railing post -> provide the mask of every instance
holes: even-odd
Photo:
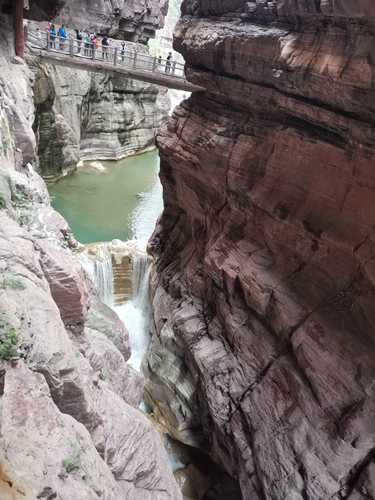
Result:
[[[95,46],[96,45],[92,44],[92,59],[95,60]]]
[[[137,53],[135,50],[134,52],[133,66],[134,68],[136,67]]]
[[[50,33],[51,32],[47,31],[47,49],[45,50],[49,51],[50,49]]]
[[[72,38],[69,39],[70,54],[73,58],[74,54],[74,42]]]
[[[172,75],[175,75],[176,65],[176,61],[173,61],[172,66]]]
[[[157,60],[156,55],[153,60],[153,64],[152,71],[155,72],[157,65]]]
[[[117,46],[114,51],[114,63],[115,67],[117,64],[118,50]]]

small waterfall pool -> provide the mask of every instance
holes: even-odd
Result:
[[[82,243],[88,244],[100,242],[100,244],[88,245],[88,251],[81,254],[81,260],[87,272],[96,286],[100,299],[115,310],[129,331],[132,356],[128,362],[135,370],[140,370],[142,360],[149,344],[149,328],[151,313],[148,290],[150,268],[146,250],[147,242],[153,232],[156,221],[163,208],[162,189],[158,176],[159,160],[157,152],[152,152],[117,162],[103,162],[85,166],[72,175],[61,180],[49,188],[52,199],[52,204],[68,221],[77,240]],[[119,252],[121,262],[125,253],[129,255],[129,276],[121,275],[120,279],[130,281],[131,297],[121,303],[116,298],[113,259],[113,252]]]
[[[151,233],[154,223],[162,208],[162,191],[158,177],[159,163],[159,157],[156,150],[119,161],[88,162],[71,175],[64,178],[49,187],[53,207],[62,214],[69,224],[77,240],[84,244],[88,243],[118,239],[125,241],[137,237],[146,238]]]
[[[133,288],[133,298],[122,305],[113,307],[129,331],[131,350],[131,357],[128,362],[135,370],[140,371],[143,357],[148,348],[149,340],[149,327],[151,319],[151,310],[149,296],[149,280],[150,268],[147,255],[136,255],[133,260],[132,282]]]

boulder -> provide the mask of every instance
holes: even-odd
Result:
[[[78,329],[82,328],[85,321],[89,305],[89,299],[87,286],[83,270],[77,259],[74,259],[69,252],[64,250],[52,243],[46,240],[39,240],[38,245],[40,252],[41,265],[50,286],[52,296],[58,307],[63,321],[66,326]]]

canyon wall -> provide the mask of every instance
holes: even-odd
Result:
[[[5,500],[95,500],[181,500],[181,495],[174,479],[160,436],[149,421],[138,409],[142,397],[143,377],[126,364],[130,356],[129,334],[115,313],[101,302],[74,252],[77,245],[65,220],[51,208],[45,184],[33,167],[37,165],[37,149],[32,127],[35,115],[31,83],[33,78],[31,69],[15,60],[11,17],[2,16],[0,20],[0,248],[0,499]]]
[[[116,160],[139,153],[155,146],[155,132],[165,119],[169,108],[169,101],[166,89],[120,76],[97,74],[65,67],[59,67],[47,64],[40,64],[35,60],[29,59],[35,72],[34,97],[36,108],[36,117],[33,127],[37,138],[40,169],[43,177],[55,177],[75,169],[78,162],[82,160]],[[140,46],[138,50],[148,50]]]
[[[150,84],[115,75],[102,75],[43,63],[29,54],[28,61],[35,74],[34,90],[36,110],[36,118],[33,126],[37,139],[41,174],[46,178],[55,178],[74,170],[79,160],[116,160],[148,150],[155,145],[154,137],[156,131],[168,114],[170,105],[166,89]],[[168,7],[168,0],[95,2],[66,0],[61,6],[54,20],[58,23],[65,23],[74,38],[74,29],[79,28],[86,31],[109,35],[114,38],[127,40],[126,52],[148,53],[147,41],[155,36],[155,31],[163,26]],[[44,20],[45,11],[40,1],[30,6],[29,17]],[[35,34],[37,25],[31,23],[28,31]],[[45,29],[45,24],[40,24],[41,30]]]
[[[29,8],[27,12],[27,18],[43,22],[53,17],[57,23],[64,23],[68,26],[97,33],[106,34],[113,37],[146,44],[149,39],[155,37],[155,32],[163,26],[168,9],[168,0],[56,0],[52,2],[48,0],[29,0]],[[12,6],[12,0],[2,0],[1,4],[10,13]]]
[[[65,22],[66,25],[104,34],[105,33],[113,37],[135,42],[146,43],[150,38],[154,38],[156,30],[162,28],[164,23],[164,19],[167,14],[168,8],[168,0],[94,0],[65,0],[64,6],[60,11],[56,22]]]
[[[175,35],[175,48],[184,55],[190,80],[208,89],[180,105],[158,135],[165,209],[149,247],[155,258],[153,293],[155,331],[145,370],[148,375],[147,398],[161,422],[175,438],[205,450],[240,482],[243,500],[327,500],[375,498],[374,378],[375,374],[375,245],[373,232],[375,207],[375,6],[370,0],[288,0],[266,1],[184,0],[182,16]]]

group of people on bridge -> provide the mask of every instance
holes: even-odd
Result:
[[[111,43],[109,38],[105,35],[99,39],[99,36],[93,32],[83,31],[79,29],[69,32],[63,23],[59,28],[56,24],[49,23],[47,27],[48,43],[50,49],[65,51],[66,47],[67,41],[73,39],[75,42],[75,54],[87,57],[92,57],[97,50],[101,48],[102,60],[112,59]],[[169,52],[167,58],[163,62],[161,54],[157,60],[159,71],[163,71],[167,74],[175,74],[176,62],[172,58],[172,52]],[[121,60],[124,62],[126,57],[127,51],[125,41],[121,41],[121,48],[118,47]],[[39,26],[37,29],[38,38],[41,39],[42,35]],[[129,57],[135,52],[129,51]]]
[[[77,42],[77,53],[87,56],[91,56],[93,50],[97,50],[101,46],[103,59],[108,59],[109,55],[109,48],[110,44],[109,39],[106,35],[102,37],[101,42],[95,33],[84,32],[76,28],[75,33],[75,38]],[[72,35],[68,32],[63,24],[58,29],[55,24],[49,24],[47,30],[49,34],[49,40],[50,48],[58,49],[64,51],[66,42]],[[125,42],[122,42],[122,46],[121,53],[124,61],[125,55]]]

